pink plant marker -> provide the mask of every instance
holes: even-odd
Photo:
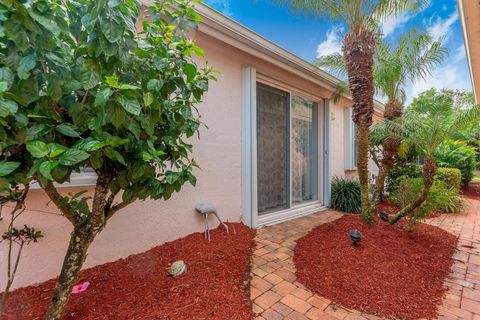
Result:
[[[74,294],[80,293],[86,291],[90,284],[88,281],[81,284],[77,285],[73,287],[72,292]]]

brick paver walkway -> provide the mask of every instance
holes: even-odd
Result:
[[[315,226],[335,220],[343,215],[338,212],[328,210],[272,226],[257,229],[256,246],[252,260],[251,298],[253,302],[253,310],[258,315],[256,320],[295,319],[356,320],[381,319],[375,316],[365,314],[338,306],[331,301],[310,292],[303,285],[296,281],[295,268],[292,258],[296,240],[308,233]],[[466,206],[464,212],[460,214],[443,215],[427,222],[456,234],[460,238],[451,274],[444,284],[450,289],[439,309],[439,319],[450,320],[480,320],[480,201],[466,200]]]

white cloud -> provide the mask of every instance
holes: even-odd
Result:
[[[442,66],[435,69],[432,74],[425,79],[419,80],[414,83],[409,85],[407,89],[407,100],[406,105],[410,104],[413,99],[423,92],[431,88],[442,89],[446,88],[451,89],[457,89],[472,90],[470,78],[465,76],[464,67],[459,65],[455,58],[452,58],[452,60]]]
[[[341,34],[343,31],[343,29],[333,28],[327,32],[327,39],[318,45],[317,50],[317,57],[328,55],[330,55],[334,53],[341,53],[342,43],[342,38]]]
[[[207,0],[206,3],[207,4],[212,7],[219,11],[225,15],[231,17],[233,16],[233,13],[230,8],[230,4],[229,0]]]
[[[427,31],[431,34],[435,40],[439,39],[440,37],[444,36],[448,38],[450,34],[452,25],[457,21],[459,17],[457,12],[456,11],[448,17],[444,19],[437,17],[435,21],[430,21]]]
[[[455,58],[454,56],[455,62],[459,62],[464,59],[466,58],[466,53],[464,44],[461,44],[455,51]]]
[[[407,22],[413,17],[413,15],[406,13],[404,13],[385,21],[381,24],[381,28],[382,32],[384,35],[386,37],[392,34],[398,28],[402,26]]]

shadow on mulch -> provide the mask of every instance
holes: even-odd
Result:
[[[480,200],[480,182],[470,182],[469,184],[462,189],[462,195],[466,198],[477,200]]]
[[[250,258],[254,244],[254,231],[241,224],[229,224],[230,236],[222,229],[212,230],[212,242],[208,242],[200,232],[154,248],[146,252],[113,262],[98,266],[82,271],[79,282],[90,281],[90,286],[86,292],[72,295],[66,310],[64,319],[110,319],[139,319],[143,320],[176,319],[252,319],[253,315],[249,298],[249,286]],[[1,319],[42,319],[48,305],[55,283],[53,279],[39,285],[18,289],[11,294],[7,303],[6,314]],[[188,269],[187,273],[176,278],[168,277],[165,270],[170,262],[181,259],[186,262]]]
[[[370,227],[363,223],[359,216],[347,215],[333,222],[319,226],[298,241],[294,257],[298,281],[314,292],[342,306],[375,315],[392,318],[415,319],[423,318],[431,319],[437,316],[437,309],[447,289],[442,285],[448,274],[453,261],[452,255],[456,249],[457,237],[439,228],[424,224],[418,224],[413,232],[406,232],[398,226],[392,226],[382,221],[377,221],[376,225]],[[365,237],[358,246],[353,246],[348,235],[350,229],[359,229]]]

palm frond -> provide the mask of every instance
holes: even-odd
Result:
[[[329,17],[333,19],[342,21],[348,25],[348,15],[345,10],[346,9],[343,5],[345,1],[327,0],[273,0],[281,5],[285,5],[294,12],[303,14],[314,17]]]
[[[421,78],[425,79],[427,76],[431,75],[433,68],[441,63],[449,54],[449,49],[443,45],[445,38],[444,36],[435,41],[428,35],[423,34],[411,39],[409,47],[403,54],[403,58],[410,80],[414,81]]]
[[[331,98],[332,99],[334,103],[338,103],[342,97],[347,96],[345,95],[350,95],[350,89],[349,91],[348,83],[344,81],[340,81],[338,84],[336,89]]]
[[[335,53],[330,55],[325,56],[321,56],[316,59],[315,64],[322,69],[341,79],[347,79],[347,74],[344,61],[343,55],[339,53]]]
[[[429,4],[429,0],[378,0],[375,6],[372,11],[372,15],[376,21],[380,23],[385,21],[393,17],[401,14],[408,11],[413,12],[417,12],[422,10]]]

